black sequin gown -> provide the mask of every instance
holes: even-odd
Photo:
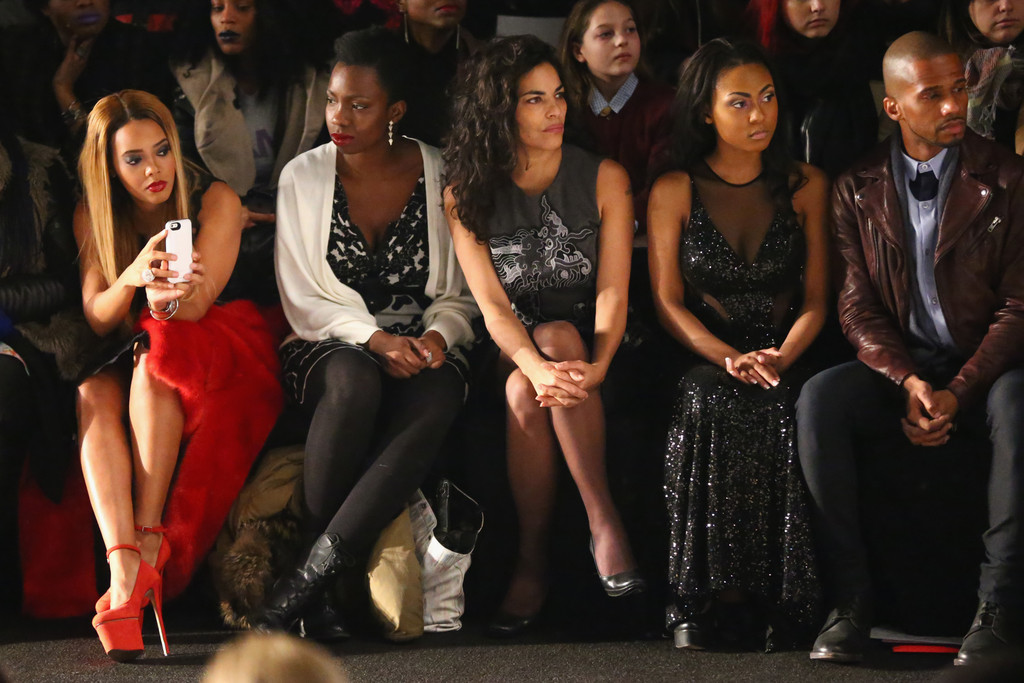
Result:
[[[666,448],[665,491],[670,528],[669,579],[672,599],[665,614],[668,627],[699,618],[719,591],[736,588],[752,598],[752,606],[774,632],[779,646],[811,627],[819,618],[820,595],[804,486],[796,450],[794,405],[801,381],[812,374],[798,362],[783,375],[779,386],[768,390],[739,382],[716,365],[697,361],[681,378]],[[725,183],[704,166],[693,174],[693,198],[689,224],[681,237],[680,264],[685,283],[687,306],[714,335],[743,352],[781,345],[799,307],[806,252],[802,228],[774,208],[763,179],[740,186]]]

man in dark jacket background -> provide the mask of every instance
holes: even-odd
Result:
[[[981,568],[978,612],[957,656],[956,664],[973,664],[1020,653],[1024,604],[1024,549],[1022,527],[1024,456],[1024,160],[966,130],[967,89],[962,62],[952,48],[928,33],[910,33],[893,42],[882,64],[886,90],[884,110],[900,127],[888,144],[882,145],[837,180],[833,201],[835,238],[841,258],[840,318],[844,332],[857,351],[858,360],[822,372],[806,384],[797,405],[799,450],[814,507],[832,611],[812,648],[811,659],[846,662],[861,660],[871,626],[870,581],[860,523],[857,477],[858,444],[901,430],[913,446],[932,447],[946,443],[956,432],[981,431],[993,444],[988,490],[989,528],[984,537],[986,559]]]

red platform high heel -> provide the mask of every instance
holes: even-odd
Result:
[[[144,533],[158,533],[163,534],[154,567],[162,579],[163,575],[164,569],[170,558],[171,554],[171,549],[166,537],[167,529],[161,525],[153,526],[144,526],[136,525],[134,530]],[[97,601],[95,605],[95,611],[98,613],[110,609],[110,592],[109,588]],[[144,601],[143,608],[147,605],[149,601]],[[141,617],[139,622],[142,623]]]
[[[149,526],[144,526],[136,525],[134,530],[144,533],[157,533],[162,534],[161,541],[158,551],[158,555],[153,566],[162,577],[165,567],[171,556],[171,549],[168,541],[166,537],[167,529],[161,525]]]
[[[133,591],[127,602],[117,607],[99,611],[93,619],[92,624],[97,632],[106,653],[115,661],[124,662],[133,660],[144,651],[141,628],[141,614],[147,600],[153,605],[164,655],[169,655],[162,615],[162,582],[160,576],[152,566],[141,560]],[[130,550],[141,554],[137,546],[125,544],[112,546],[107,552],[108,563],[111,554],[118,550]]]

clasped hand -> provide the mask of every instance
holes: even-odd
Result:
[[[378,356],[382,362],[384,371],[390,376],[401,379],[409,378],[428,368],[433,369],[441,368],[445,361],[445,350],[439,334],[429,331],[420,338],[394,335],[380,330],[371,335],[367,345],[370,351]]]
[[[767,389],[777,386],[780,380],[780,374],[784,371],[785,367],[782,353],[774,347],[748,352],[733,358],[729,357],[725,359],[726,370],[729,375],[746,384],[755,384]]]
[[[920,446],[938,446],[948,442],[958,408],[958,398],[949,390],[934,391],[930,384],[920,379],[916,375],[912,375],[905,380],[904,385],[907,395],[907,416],[901,420],[903,431],[912,444]]]
[[[579,360],[557,362],[547,361],[538,365],[537,369],[527,375],[532,383],[537,394],[536,398],[541,407],[572,407],[587,399],[589,392],[601,384],[604,379],[604,373],[594,364]]]
[[[191,273],[184,274],[185,282],[171,283],[167,279],[179,276],[179,271],[171,269],[172,262],[177,259],[176,255],[156,248],[166,236],[168,230],[164,229],[152,236],[130,266],[122,273],[121,278],[127,285],[135,287],[145,287],[148,303],[153,310],[165,310],[173,300],[188,301],[204,281],[205,269],[201,262],[199,252],[193,250]],[[152,273],[152,280],[147,280],[144,274],[147,270]]]

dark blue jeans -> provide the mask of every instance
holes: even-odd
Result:
[[[870,578],[859,518],[859,494],[857,478],[857,444],[902,434],[899,420],[906,415],[905,399],[901,388],[856,360],[821,372],[805,384],[797,403],[798,448],[803,471],[811,494],[818,545],[828,587],[836,599],[870,592]],[[978,598],[1006,605],[1024,606],[1024,550],[1021,521],[1024,504],[1024,368],[1005,372],[991,387],[985,402],[958,413],[956,439],[963,433],[986,432],[993,445],[988,487],[988,528],[983,537],[987,559],[982,565]],[[937,382],[933,386],[940,389],[944,384]]]

